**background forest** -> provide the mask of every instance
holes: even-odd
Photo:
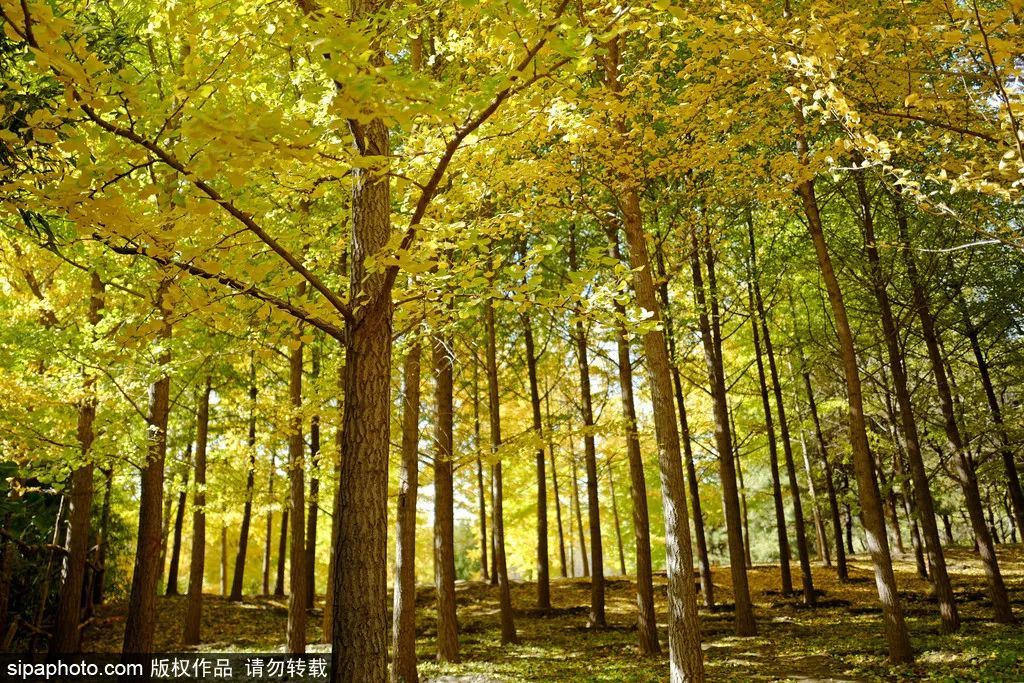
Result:
[[[1024,443],[1024,130],[1024,4],[1020,0],[608,2],[575,1],[0,0],[0,650],[49,653],[330,649],[333,681],[414,681],[421,675],[493,675],[498,680],[745,680],[811,676],[1013,679],[1024,664],[1019,618],[1024,607],[1024,496],[1019,479]]]

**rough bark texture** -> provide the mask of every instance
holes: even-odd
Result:
[[[435,436],[436,450],[434,460],[435,482],[434,551],[435,586],[438,607],[437,630],[437,660],[444,662],[459,662],[458,629],[455,596],[454,505],[453,479],[454,431],[453,374],[454,361],[450,337],[438,336],[433,340],[432,359],[435,376],[435,395],[436,413]]]
[[[518,642],[513,616],[505,552],[503,505],[503,488],[501,462],[498,458],[493,467],[493,484],[494,496],[492,505],[495,572],[499,589],[501,632],[501,643],[506,644]],[[485,312],[485,322],[487,338],[486,359],[486,366],[488,385],[490,433],[492,454],[497,454],[502,444],[500,417],[500,398],[497,372],[495,326],[493,303],[488,299]]]
[[[906,628],[891,561],[880,497],[868,441],[861,389],[861,383],[853,336],[841,290],[827,247],[812,180],[806,180],[797,187],[807,221],[806,225],[812,242],[831,306],[840,347],[849,407],[850,436],[867,547],[872,559],[877,589],[882,606],[890,659],[893,663],[913,661],[913,654]],[[796,107],[798,152],[801,161],[806,159],[808,152],[807,144],[802,132],[803,124],[802,112]]]
[[[404,386],[401,455],[396,512],[393,621],[392,625],[393,655],[390,681],[394,683],[414,683],[418,680],[415,641],[415,545],[420,403],[421,345],[417,339],[408,352],[403,366]]]
[[[546,485],[544,435],[540,394],[537,376],[537,357],[531,320],[528,314],[524,314],[523,321],[532,413],[532,426],[539,443],[535,456],[537,484],[537,609],[546,610],[551,609],[548,546],[547,494]]]
[[[171,358],[169,346],[171,334],[170,312],[163,303],[168,283],[163,281],[158,291],[156,303],[161,315],[162,323],[157,339],[159,350],[158,363],[160,375],[150,387],[147,420],[147,449],[146,460],[141,471],[141,480],[136,551],[122,650],[123,654],[142,654],[152,652],[156,622],[155,601],[157,588],[163,490],[167,437],[167,428],[170,405],[170,377],[167,373]]]
[[[51,654],[62,654],[78,652],[80,647],[80,628],[83,586],[88,555],[90,517],[93,495],[93,481],[94,467],[91,450],[94,437],[93,426],[96,414],[95,378],[89,374],[84,381],[84,397],[78,407],[77,438],[81,461],[72,473],[70,484],[68,522],[66,546],[68,552],[62,562],[62,580],[50,647]],[[103,304],[104,287],[98,275],[94,271],[91,275],[91,294],[87,321],[92,328],[100,322]]]
[[[193,523],[188,590],[182,640],[184,645],[195,645],[200,642],[201,632],[202,594],[205,565],[206,525],[206,479],[211,383],[208,375],[200,395],[197,413],[197,423],[193,488]]]
[[[257,394],[255,356],[251,353],[250,360],[249,395],[250,407],[248,429],[248,452],[245,500],[239,534],[239,539],[229,599],[231,601],[241,601],[252,514],[252,509],[255,481],[256,429],[256,409],[255,405]]]
[[[747,579],[743,531],[733,452],[732,435],[730,430],[723,361],[721,355],[720,332],[714,331],[718,328],[717,296],[712,286],[707,296],[700,261],[700,251],[697,234],[692,232],[690,258],[695,297],[706,365],[712,392],[716,443],[725,516],[730,565],[736,607],[735,629],[738,636],[754,636],[757,631]],[[711,272],[715,261],[708,257],[709,276],[708,285],[712,284]]]
[[[302,434],[302,419],[301,415],[302,399],[303,348],[301,341],[290,353],[289,374],[290,398],[294,415],[290,422],[289,445],[289,506],[290,510],[289,585],[287,636],[288,653],[304,654],[306,648],[307,598],[307,585],[305,533],[305,477],[304,456],[305,446]]]
[[[929,298],[917,269],[916,260],[911,250],[908,224],[900,195],[894,195],[899,234],[904,262],[912,288],[914,309],[920,323],[925,342],[943,417],[943,424],[953,457],[955,471],[964,494],[965,504],[987,579],[995,620],[1004,624],[1015,621],[996,555],[992,537],[985,520],[976,473],[965,447],[956,416],[952,390],[943,360]]]

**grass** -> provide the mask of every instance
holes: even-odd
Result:
[[[912,558],[899,559],[895,566],[912,641],[918,654],[914,665],[888,665],[873,577],[867,557],[855,556],[850,563],[851,582],[840,585],[832,569],[814,565],[815,586],[822,592],[822,607],[805,609],[798,598],[779,595],[779,567],[759,565],[748,570],[759,629],[757,638],[734,637],[731,611],[700,612],[707,679],[714,681],[780,680],[785,681],[1024,681],[1024,628],[991,623],[984,576],[979,562],[969,550],[953,549],[946,553],[963,623],[960,633],[941,636],[935,603],[928,598],[928,583],[916,576]],[[607,607],[608,629],[587,629],[590,583],[585,579],[557,579],[552,582],[552,612],[542,614],[532,609],[536,589],[533,583],[514,583],[512,593],[520,644],[501,647],[496,589],[479,582],[460,582],[457,588],[462,663],[453,666],[434,661],[435,631],[433,588],[424,585],[418,589],[417,646],[422,680],[475,682],[565,681],[601,683],[665,681],[667,656],[641,658],[636,650],[635,595],[632,582],[618,576],[608,580]],[[283,649],[287,609],[285,599],[249,598],[241,604],[229,603],[219,596],[208,596],[204,613],[204,651],[275,651]],[[85,649],[99,652],[118,650],[123,632],[124,604],[105,605],[86,633]],[[156,646],[160,651],[182,651],[179,627],[184,610],[184,597],[159,598],[159,623]],[[1024,617],[1024,550],[1019,546],[1003,546],[998,556],[1017,616]],[[714,569],[716,599],[724,604],[732,602],[728,566]],[[655,578],[662,649],[666,649],[665,634],[664,578]],[[310,618],[309,643],[321,640],[319,618]],[[311,645],[311,650],[325,650],[325,645]],[[798,584],[798,563],[792,563]]]

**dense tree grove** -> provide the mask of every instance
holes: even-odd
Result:
[[[462,662],[457,581],[488,580],[502,645],[531,640],[519,621],[525,609],[550,614],[567,577],[588,577],[587,629],[608,629],[607,596],[619,574],[635,584],[636,646],[645,656],[666,652],[670,681],[704,681],[708,651],[701,620],[725,607],[733,634],[749,638],[772,628],[770,608],[754,600],[749,574],[755,563],[778,566],[778,592],[815,610],[823,575],[847,582],[853,554],[874,572],[874,620],[893,666],[913,662],[919,631],[957,633],[963,597],[946,557],[955,543],[975,548],[969,562],[984,579],[987,620],[1010,624],[1020,617],[1020,582],[1007,575],[1000,546],[1024,541],[1024,498],[1019,474],[1024,448],[1024,89],[1024,3],[978,1],[699,0],[617,4],[592,0],[199,2],[0,0],[0,469],[0,638],[3,650],[79,653],[92,616],[105,600],[125,602],[124,653],[152,653],[161,595],[187,594],[181,644],[205,643],[203,590],[243,602],[255,595],[287,595],[286,652],[306,652],[312,628],[330,644],[333,681],[417,681],[417,582],[434,585],[437,660]],[[930,585],[929,626],[911,626],[893,562],[906,554]],[[534,581],[532,604],[515,604],[513,586]]]

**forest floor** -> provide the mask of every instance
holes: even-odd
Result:
[[[926,582],[917,577],[911,555],[896,562],[898,581],[917,658],[913,665],[889,666],[873,577],[867,556],[854,556],[850,563],[851,582],[839,584],[832,569],[813,565],[820,607],[804,609],[798,596],[780,596],[778,566],[757,565],[748,572],[760,635],[754,638],[734,637],[729,607],[712,613],[701,607],[701,624],[707,676],[710,681],[786,680],[801,681],[925,680],[958,681],[1024,681],[1024,627],[992,624],[981,564],[968,549],[954,549],[946,552],[963,623],[958,635],[939,635],[939,619]],[[512,593],[520,644],[501,647],[496,588],[480,582],[459,582],[457,588],[462,664],[442,666],[433,660],[435,629],[433,588],[421,585],[417,597],[418,650],[421,681],[479,683],[514,681],[654,682],[666,679],[667,655],[641,659],[636,650],[635,597],[632,581],[612,576],[607,585],[607,629],[587,629],[590,589],[589,579],[553,579],[551,612],[541,613],[529,607],[536,601],[534,583],[514,583]],[[283,651],[287,606],[286,599],[258,597],[231,604],[218,595],[204,599],[204,652]],[[120,646],[124,625],[124,603],[104,605],[86,631],[84,649],[95,652],[114,651]],[[185,597],[160,597],[158,603],[159,623],[156,646],[159,651],[181,652],[180,633]],[[1024,618],[1024,547],[1003,545],[998,555],[1017,617]],[[714,568],[715,600],[727,605],[732,599],[728,566]],[[655,578],[662,650],[666,650],[664,576]],[[310,618],[309,643],[321,640],[320,618]],[[794,583],[799,584],[799,564],[793,561]],[[327,645],[310,645],[310,651],[326,651]]]

